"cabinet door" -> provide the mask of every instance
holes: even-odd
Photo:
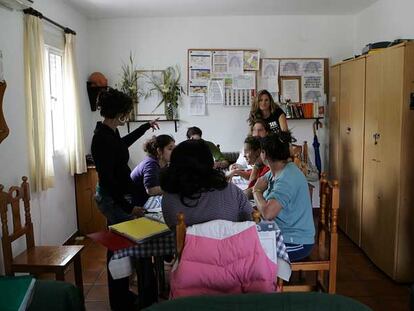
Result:
[[[335,66],[331,68],[330,75],[330,95],[328,108],[329,122],[329,178],[332,180],[339,180],[339,125],[339,120],[340,92],[340,66]]]
[[[379,148],[377,157],[379,162],[378,176],[377,181],[379,200],[379,204],[376,217],[378,218],[376,238],[382,247],[377,247],[377,251],[375,261],[383,270],[391,276],[394,274],[396,245],[397,217],[399,203],[400,175],[404,171],[400,171],[401,145],[401,112],[403,100],[404,54],[404,47],[398,48],[391,48],[384,51],[382,60],[383,62],[383,82],[381,108],[379,110],[379,121],[378,121],[380,137],[378,143]]]
[[[341,191],[341,212],[346,215],[346,232],[351,239],[360,246],[361,224],[362,184],[363,154],[364,116],[365,94],[365,58],[348,62],[341,65],[340,81],[341,81],[340,99],[341,103],[340,108],[340,128],[339,132],[341,145],[340,146],[340,165],[341,169],[340,173]]]
[[[378,226],[377,210],[379,205],[379,196],[377,184],[378,179],[379,161],[379,127],[378,123],[380,110],[382,105],[383,76],[382,53],[370,55],[366,60],[366,90],[365,113],[365,130],[364,157],[363,196],[361,246],[368,256],[377,257],[376,254],[378,246],[377,234]]]

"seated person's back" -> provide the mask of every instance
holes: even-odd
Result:
[[[162,207],[164,218],[168,226],[175,226],[177,222],[177,214],[183,212],[185,216],[185,224],[190,225],[206,222],[211,220],[220,219],[232,221],[243,221],[251,219],[252,207],[243,192],[236,186],[232,184],[228,184],[223,173],[213,168],[214,164],[213,158],[207,145],[201,140],[188,140],[179,144],[172,152],[170,166],[161,172],[161,187],[164,192],[162,203]]]

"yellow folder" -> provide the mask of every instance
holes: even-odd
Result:
[[[138,243],[142,243],[151,238],[156,237],[170,231],[170,230],[166,224],[143,217],[135,219],[110,226],[109,227],[110,229],[119,234]]]

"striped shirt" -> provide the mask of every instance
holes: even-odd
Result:
[[[188,200],[189,205],[196,205],[193,207],[188,207],[181,202],[179,194],[164,193],[162,201],[162,208],[163,214],[166,224],[170,227],[176,226],[177,220],[177,214],[183,212],[185,216],[185,223],[187,226],[219,219],[231,221],[241,221],[250,220],[253,210],[251,205],[244,193],[236,186],[230,182],[227,187],[222,190],[215,190],[208,192],[204,192],[198,200]]]

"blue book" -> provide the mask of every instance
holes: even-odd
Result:
[[[30,303],[32,297],[35,281],[35,279],[31,276],[19,276],[15,277],[0,277],[0,310],[5,311],[24,311]]]

